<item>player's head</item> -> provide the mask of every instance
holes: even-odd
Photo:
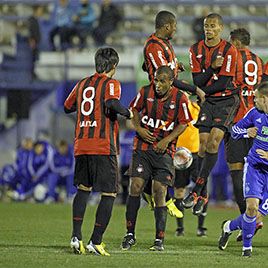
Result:
[[[57,148],[60,154],[63,155],[67,154],[68,150],[68,145],[67,141],[63,140],[60,140],[57,145]]]
[[[159,97],[163,97],[169,90],[170,89],[174,79],[174,73],[169,66],[161,66],[156,70],[154,79],[155,89],[156,92]]]
[[[42,142],[38,141],[34,144],[34,150],[35,154],[39,155],[42,154],[45,148],[44,144]]]
[[[255,91],[255,97],[254,99],[256,108],[262,111],[263,111],[268,114],[268,82],[264,82],[257,86],[257,87]]]
[[[26,150],[31,150],[33,147],[33,140],[31,138],[28,137],[24,138],[21,142],[21,147]]]
[[[177,22],[174,14],[168,11],[163,10],[165,11],[161,11],[156,15],[155,22],[155,27],[156,31],[162,31],[166,38],[171,39],[174,35],[176,31]]]
[[[223,30],[223,20],[221,16],[219,14],[215,13],[212,13],[205,17],[204,22],[204,31],[206,40],[216,39],[220,38]]]
[[[238,28],[230,32],[230,42],[239,49],[240,48],[242,48],[246,46],[249,46],[250,42],[250,34],[246,29],[242,28]]]
[[[110,47],[106,47],[108,48],[102,48],[98,49],[95,55],[95,64],[96,72],[99,73],[110,73],[112,78],[113,74],[114,76],[116,66],[118,65],[119,59],[118,53],[112,48]]]

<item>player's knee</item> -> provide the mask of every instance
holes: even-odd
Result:
[[[258,206],[255,204],[247,204],[246,213],[248,216],[253,217],[257,215],[258,211]]]
[[[138,181],[134,179],[131,180],[130,189],[130,194],[133,196],[137,196],[141,194],[143,186],[142,182]]]
[[[92,187],[88,187],[82,184],[79,184],[77,187],[78,190],[87,191],[85,192],[90,192],[92,189]]]
[[[210,153],[217,153],[218,151],[219,145],[221,140],[214,138],[216,139],[210,139],[207,144],[206,151]]]
[[[185,193],[185,188],[175,188],[174,191],[174,197],[177,199],[182,199],[184,197]]]

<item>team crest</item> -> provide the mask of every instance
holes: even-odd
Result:
[[[136,169],[138,173],[142,173],[144,170],[142,165],[140,163]]]
[[[264,126],[262,128],[262,134],[267,135],[268,135],[268,127]]]
[[[175,104],[170,104],[169,108],[172,109],[176,108],[175,107]]]
[[[207,117],[205,114],[202,114],[200,118],[201,123],[202,122],[206,121]]]

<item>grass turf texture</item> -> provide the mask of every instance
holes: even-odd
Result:
[[[137,245],[129,251],[121,251],[120,245],[125,232],[125,225],[124,220],[125,206],[115,206],[112,218],[103,240],[107,246],[107,251],[111,253],[111,257],[103,257],[91,255],[74,255],[69,247],[71,228],[71,205],[49,205],[18,203],[0,203],[0,267],[36,267],[127,267],[215,267],[264,267],[268,257],[268,224],[267,219],[263,230],[259,231],[254,240],[253,258],[247,259],[241,259],[241,244],[235,241],[236,233],[231,236],[229,244],[225,251],[218,250],[217,242],[220,232],[220,225],[223,220],[235,217],[239,209],[220,209],[210,208],[205,225],[208,229],[208,237],[196,237],[197,218],[187,209],[185,219],[185,237],[175,237],[174,233],[176,228],[175,219],[168,215],[167,227],[164,252],[151,252],[147,249],[152,245],[154,238],[154,224],[153,213],[146,207],[140,209],[137,225]],[[88,207],[83,227],[83,242],[87,243],[94,223],[96,207]]]

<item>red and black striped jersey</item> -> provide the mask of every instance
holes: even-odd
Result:
[[[263,74],[262,81],[268,81],[268,62],[264,65]]]
[[[152,34],[146,41],[144,47],[144,59],[145,69],[149,76],[149,81],[153,81],[155,72],[160,66],[167,65],[174,71],[175,77],[177,77],[178,73],[178,62],[173,48],[170,42],[166,39],[162,39],[158,38],[155,34]]]
[[[77,83],[67,98],[64,104],[65,109],[72,111],[76,111],[76,126],[75,130],[74,153],[76,155],[81,155],[85,154],[92,155],[115,155],[119,153],[119,128],[116,113],[106,108],[105,103],[108,99],[120,99],[121,93],[121,87],[119,81],[110,78],[103,74],[94,73],[94,75],[83,79]]]
[[[221,40],[219,44],[213,47],[206,46],[205,42],[206,41],[202,40],[192,46],[189,51],[190,59],[190,65],[192,73],[198,73],[205,72],[212,64],[219,55],[224,57],[223,65],[219,68],[215,70],[212,76],[208,81],[206,85],[207,86],[211,85],[217,81],[220,76],[226,76],[235,77],[236,66],[237,56],[237,51],[235,47],[231,44],[225,40]],[[234,79],[227,85],[227,88],[223,91],[214,93],[208,96],[214,97],[229,96],[227,95],[237,94],[237,90],[235,90],[235,84]]]
[[[240,106],[236,116],[234,119],[234,123],[238,122],[239,120],[243,118],[246,113],[254,106],[254,87],[260,83],[262,79],[263,69],[263,63],[261,59],[247,48],[243,49],[238,49],[237,65],[236,70],[236,84],[240,89]]]
[[[134,139],[134,149],[143,150],[152,150],[157,142],[169,135],[177,125],[182,124],[186,124],[191,122],[192,118],[190,113],[188,109],[188,102],[187,98],[181,91],[174,87],[173,87],[168,98],[161,99],[156,96],[153,82],[149,85],[141,88],[141,89],[137,95],[132,101],[130,105],[131,109],[135,109],[141,114],[141,126],[149,130],[156,138],[155,144],[150,144],[141,139],[137,133]],[[171,143],[170,143],[168,148],[168,152],[172,153],[175,151],[176,143],[176,139]]]

